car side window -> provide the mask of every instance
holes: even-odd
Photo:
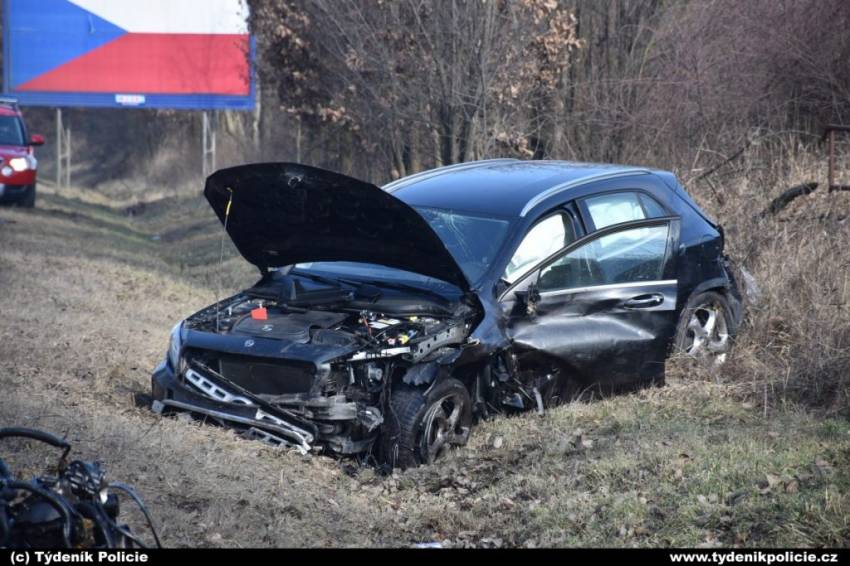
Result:
[[[563,256],[542,269],[538,282],[538,291],[552,291],[594,286],[659,280],[662,276],[667,250],[669,224],[656,226],[629,228],[616,232],[607,234],[588,242]]]
[[[604,194],[585,199],[584,203],[594,225],[597,230],[616,224],[632,221],[667,216],[667,212],[653,199],[647,195],[631,191]]]
[[[639,197],[645,211],[647,218],[658,218],[668,216],[669,212],[660,205],[655,199],[644,193],[640,193]]]
[[[571,243],[575,239],[570,218],[566,213],[558,212],[542,220],[532,227],[523,239],[505,270],[503,277],[508,283],[513,283],[538,264],[545,259]]]

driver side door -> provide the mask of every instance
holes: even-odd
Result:
[[[583,384],[619,385],[663,376],[664,362],[676,325],[677,284],[673,251],[678,247],[679,221],[674,217],[623,223],[597,231],[573,243],[551,258],[506,292],[502,299],[508,322],[508,331],[521,364],[524,358],[544,357],[555,361]]]

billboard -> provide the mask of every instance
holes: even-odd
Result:
[[[250,109],[254,107],[253,46],[247,25],[248,9],[246,0],[4,0],[4,85],[6,93],[17,97],[22,105],[200,109]]]

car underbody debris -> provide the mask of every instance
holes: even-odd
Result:
[[[0,457],[0,548],[48,548],[87,549],[146,548],[145,543],[124,524],[119,523],[120,508],[117,492],[129,496],[139,507],[146,519],[156,546],[160,547],[160,541],[145,505],[131,487],[119,482],[107,482],[105,470],[99,462],[66,461],[71,447],[66,441],[49,433],[33,429],[12,427],[0,429],[0,439],[21,438],[37,441],[62,450],[55,476],[41,476],[27,482],[17,478],[6,463]]]

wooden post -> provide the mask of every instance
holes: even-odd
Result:
[[[829,131],[828,168],[828,190],[832,191],[835,184],[835,163],[834,161],[835,157],[834,153],[835,137],[835,130],[833,129]]]
[[[61,186],[62,174],[62,112],[61,108],[57,108],[56,111],[56,185],[57,189]]]
[[[70,127],[66,128],[63,122],[62,108],[57,108],[56,113],[56,189],[70,187],[71,170],[71,132]]]
[[[205,179],[216,170],[216,139],[215,116],[214,112],[212,121],[208,112],[204,111],[202,114],[202,174]]]

